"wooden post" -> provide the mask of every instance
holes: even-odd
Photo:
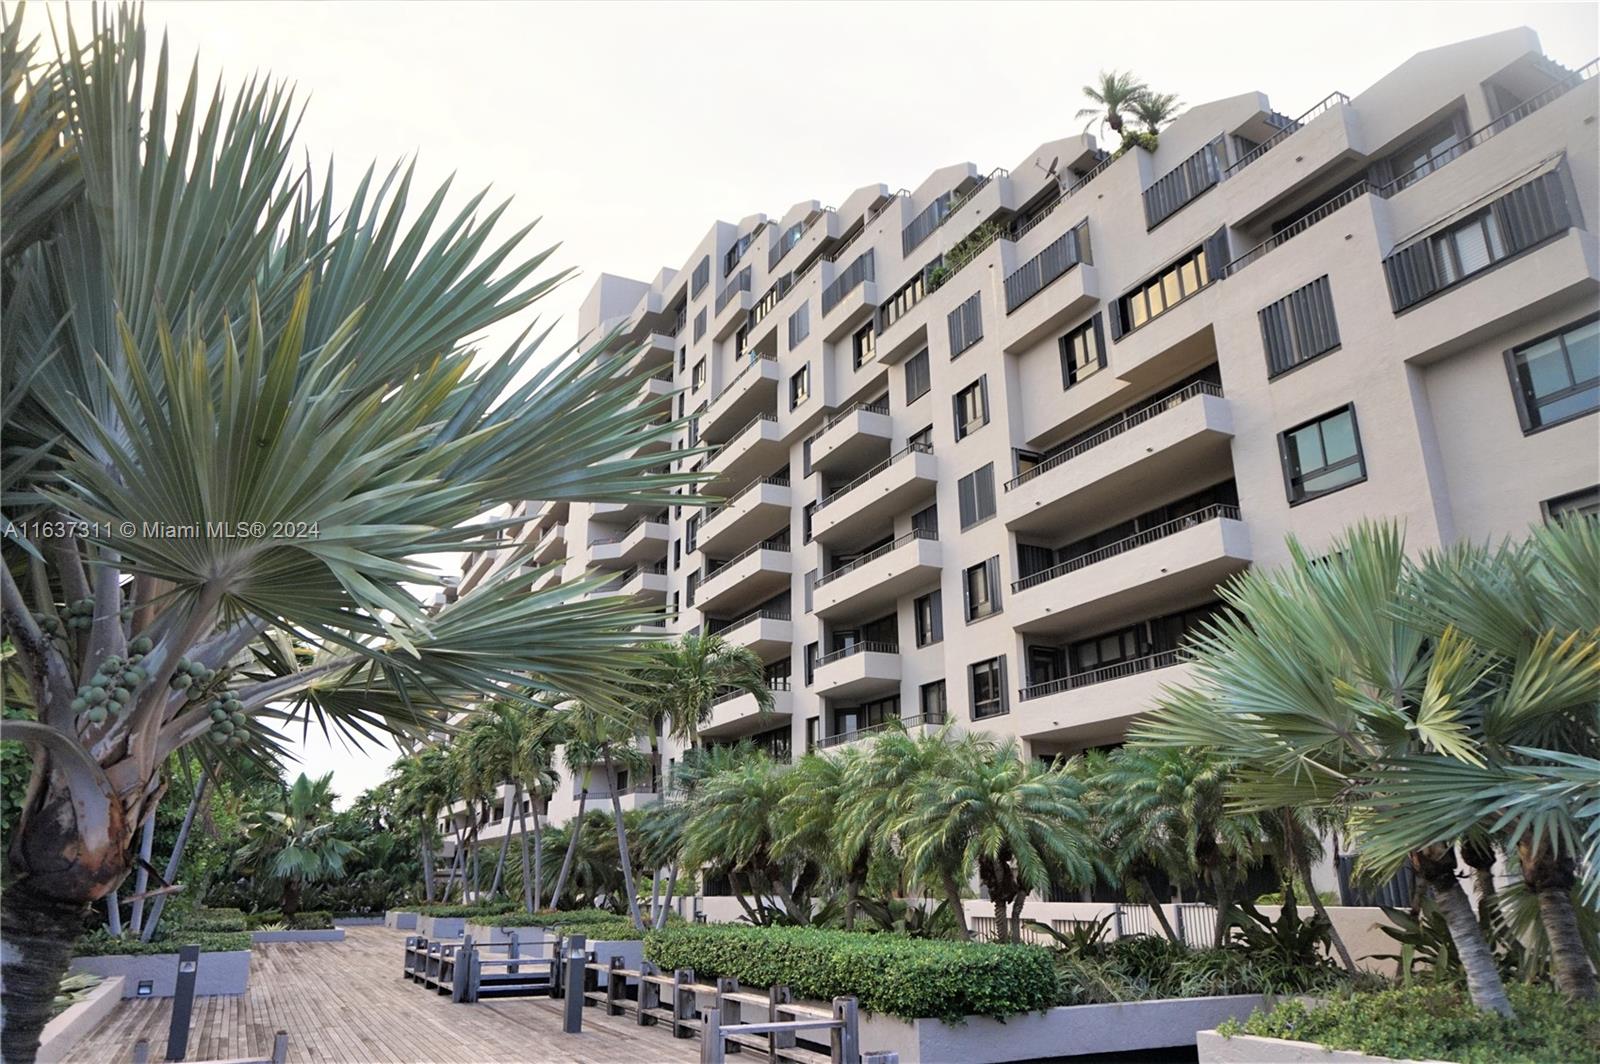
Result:
[[[469,1003],[475,1003],[479,1000],[482,977],[482,959],[476,947],[469,951],[469,960],[467,993],[464,1000]]]
[[[702,1017],[701,1044],[700,1064],[725,1064],[724,1049],[724,1041],[720,1022],[719,1011],[716,1007],[705,1011]]]
[[[733,1026],[741,1023],[740,1004],[735,1000],[726,999],[725,995],[739,993],[739,983],[735,978],[719,978],[715,981],[716,990],[715,1007],[722,1025]],[[725,1049],[726,1054],[734,1054],[740,1052],[742,1047],[736,1043],[728,1043]]]
[[[899,1064],[899,1057],[897,1051],[864,1051],[861,1055],[861,1064]]]
[[[514,930],[509,933],[508,958],[516,961],[520,956],[520,950],[519,933]],[[519,974],[520,966],[512,963],[507,969],[509,974],[514,975]]]
[[[552,984],[551,989],[551,997],[556,1000],[563,997],[565,984],[564,953],[565,936],[557,935],[555,939],[551,971]]]
[[[450,985],[452,1003],[461,1003],[466,1002],[474,951],[472,936],[464,936],[463,943],[455,950]]]
[[[147,1039],[139,1039],[135,1044],[133,1058],[134,1064],[149,1064],[149,1044]]]
[[[177,959],[177,972],[166,1057],[170,1061],[181,1061],[185,1059],[189,1037],[200,953],[199,945],[190,944],[180,947]]]
[[[774,1023],[783,1021],[785,1015],[780,1007],[792,1003],[792,994],[788,987],[774,985],[769,990],[768,1021]],[[796,1044],[796,1036],[793,1031],[773,1032],[769,1035],[769,1047],[768,1056],[769,1064],[777,1064],[780,1049],[793,1048]]]
[[[642,960],[640,966],[641,976],[638,991],[636,1014],[636,1024],[640,1026],[652,1025],[656,1020],[649,1012],[659,1006],[659,986],[652,980],[658,973],[656,966],[647,960]]]
[[[607,975],[606,998],[606,1004],[607,1014],[611,1016],[622,1015],[624,1011],[620,1003],[627,980],[619,974],[623,964],[623,957],[615,955],[610,958]]]
[[[275,1035],[271,1060],[271,1064],[286,1064],[288,1047],[288,1036],[286,1031],[278,1030]]]
[[[596,961],[595,951],[585,951],[583,960],[579,962],[583,974],[581,999],[584,1006],[588,1006],[593,1003],[588,996],[589,993],[598,990],[598,973],[587,966]]]
[[[675,1038],[691,1038],[694,1033],[690,1025],[695,1009],[695,995],[690,985],[694,983],[695,977],[693,969],[678,968],[674,970],[672,996],[672,1033]]]
[[[860,1064],[858,1017],[857,1000],[854,996],[835,997],[833,1004],[833,1015],[838,1024],[831,1032],[831,1064]]]
[[[572,934],[568,940],[568,948],[565,955],[566,994],[563,1029],[566,1034],[581,1034],[582,1008],[584,1003],[583,988],[585,970],[585,936]]]

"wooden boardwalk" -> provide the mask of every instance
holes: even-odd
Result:
[[[187,1060],[198,1061],[269,1055],[276,1030],[289,1032],[289,1061],[367,1064],[410,1062],[573,1062],[579,1064],[693,1064],[699,1060],[699,1040],[674,1040],[663,1026],[636,1027],[630,1017],[606,1017],[602,1008],[584,1009],[584,1033],[574,1037],[561,1034],[561,1003],[542,998],[503,999],[459,1005],[400,976],[403,933],[380,926],[350,927],[343,943],[275,943],[254,947],[248,991],[244,996],[197,998]],[[171,1012],[171,999],[124,1000],[96,1031],[78,1043],[62,1064],[123,1064],[132,1060],[137,1039],[149,1038],[152,1061],[164,1059]]]

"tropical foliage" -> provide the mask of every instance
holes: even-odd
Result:
[[[1154,151],[1158,131],[1180,113],[1181,105],[1176,94],[1155,92],[1131,72],[1114,71],[1100,71],[1095,83],[1082,87],[1082,93],[1091,105],[1078,111],[1076,117],[1089,119],[1085,131],[1097,125],[1107,129],[1122,139],[1117,154],[1121,154],[1136,144]],[[1130,122],[1137,122],[1143,126],[1142,130],[1128,127]]]

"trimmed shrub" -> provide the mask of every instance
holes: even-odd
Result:
[[[451,904],[424,905],[408,911],[415,911],[424,916],[438,918],[465,918],[477,921],[500,916],[504,914],[522,911],[521,905],[513,901],[496,902],[465,905]]]
[[[1245,1034],[1312,1042],[1331,1048],[1398,1058],[1457,1061],[1463,1064],[1541,1064],[1552,1060],[1576,1064],[1600,1064],[1600,1006],[1570,1001],[1552,987],[1509,982],[1506,989],[1517,1015],[1512,1021],[1476,1008],[1464,988],[1453,986],[1426,986],[1336,997],[1312,1008],[1297,1000],[1283,1001],[1269,1014],[1254,1013],[1243,1025],[1230,1021],[1218,1028],[1225,1035]]]
[[[176,953],[183,945],[199,945],[202,952],[250,950],[252,944],[251,935],[245,931],[205,932],[192,932],[185,928],[175,928],[172,933],[149,943],[112,936],[102,928],[80,938],[74,946],[73,956],[126,955],[152,955]]]
[[[240,909],[226,908],[198,909],[173,921],[172,926],[195,932],[227,932],[247,930],[252,924],[254,917],[247,917]]]
[[[326,910],[309,910],[298,912],[285,920],[291,930],[318,930],[333,929],[333,917],[331,912]]]
[[[863,1010],[907,1019],[936,1018],[954,1022],[973,1015],[1001,1017],[1051,1008],[1058,1002],[1056,976],[1050,951],[1037,946],[955,942],[809,928],[684,925],[646,933],[646,956],[664,969],[694,968],[696,976],[734,978],[752,987],[787,986],[799,997],[824,1000],[854,994]]]
[[[528,925],[543,927],[562,935],[581,934],[591,941],[601,940],[632,941],[644,939],[646,933],[635,928],[629,918],[606,913],[598,914],[603,918],[597,919],[586,918],[576,921],[567,919],[567,913],[529,915],[524,919]]]

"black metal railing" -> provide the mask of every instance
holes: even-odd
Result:
[[[1239,519],[1240,511],[1236,505],[1213,504],[1196,511],[1141,531],[1118,541],[1026,576],[1012,583],[1012,592],[1019,592],[1150,543],[1219,518]]]
[[[1349,103],[1349,98],[1344,93],[1335,91],[1256,146],[1224,170],[1224,178],[1233,176],[1324,112],[1338,105]]]
[[[790,551],[790,542],[785,538],[761,541],[742,551],[725,561],[717,561],[713,559],[706,559],[702,569],[702,581],[706,580],[752,555],[764,550],[780,551],[786,553]]]
[[[899,654],[898,644],[878,641],[859,641],[850,645],[831,652],[818,658],[814,664],[816,668],[860,654],[869,653]]]
[[[885,470],[905,456],[914,453],[933,454],[933,448],[931,444],[917,442],[910,444],[884,461],[879,463],[841,487],[832,492],[817,503],[814,513],[820,511],[841,497]]]
[[[770,692],[786,692],[791,690],[790,678],[786,677],[765,679],[764,685]],[[713,700],[713,705],[718,705],[744,697],[752,697],[751,692],[742,690],[732,690],[717,695]]]
[[[896,549],[918,540],[938,541],[937,531],[926,529],[914,529],[909,532],[818,577],[813,584],[813,590],[878,559]]]
[[[1323,219],[1374,190],[1364,179],[1277,233],[1233,259],[1220,270],[1218,276],[1225,277],[1232,275],[1308,229]]]
[[[1178,391],[1124,412],[1113,422],[1094,434],[1059,451],[1048,453],[1033,467],[1006,482],[1003,489],[1009,491],[1053,469],[1198,395],[1224,396],[1221,386],[1209,381],[1197,381]]]
[[[704,512],[703,523],[708,526],[714,516],[736,504],[746,496],[766,485],[786,487],[790,486],[790,477],[786,474],[775,474],[757,478],[721,502],[708,507]]]
[[[727,440],[710,451],[705,457],[707,464],[729,448],[754,427],[763,422],[777,422],[776,414],[764,411],[759,413],[748,422],[729,436]]]
[[[776,362],[777,355],[761,352],[750,352],[745,356],[746,364],[725,384],[712,401],[714,405],[734,392],[735,386],[739,384],[745,376],[749,375],[763,362]]]
[[[847,267],[823,290],[821,297],[821,310],[824,316],[848,295],[863,284],[874,279],[874,253],[870,248],[857,258]]]
[[[826,748],[841,745],[893,731],[909,731],[924,726],[941,726],[947,722],[947,715],[941,711],[932,712],[891,719],[849,731],[836,733],[823,737],[819,742],[819,747]]]
[[[731,631],[757,620],[770,620],[787,622],[792,619],[789,609],[765,608],[749,612],[733,620],[721,621],[714,619],[707,619],[707,631],[711,634],[719,634]]]
[[[890,413],[889,400],[886,395],[877,399],[870,401],[857,400],[847,405],[836,412],[825,422],[822,428],[816,435],[818,436],[835,426],[857,411],[882,414],[886,415]]]
[[[1179,650],[1168,650],[1120,662],[1099,668],[1024,687],[1019,692],[1019,698],[1024,701],[1046,696],[1069,690],[1122,678],[1179,664],[1184,660]]]

